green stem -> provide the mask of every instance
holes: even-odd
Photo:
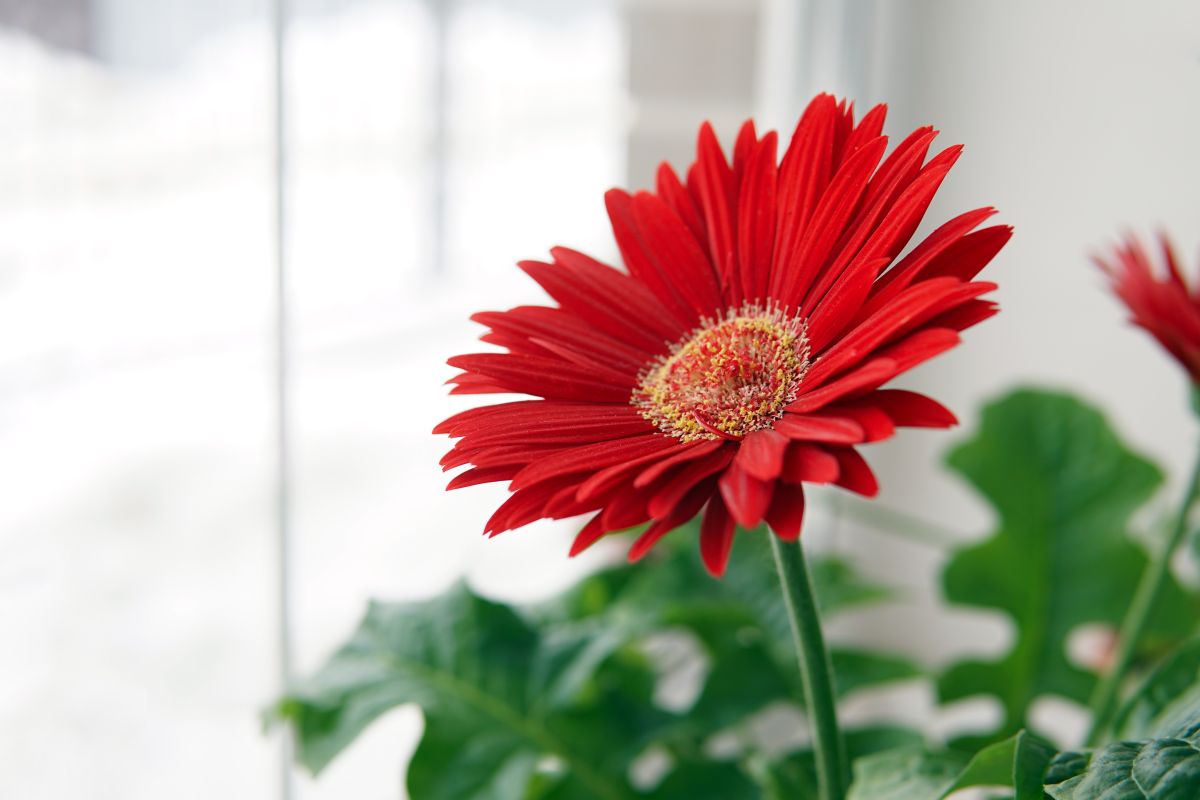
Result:
[[[829,656],[825,644],[810,575],[800,542],[783,542],[774,535],[769,535],[784,597],[799,663],[807,710],[813,729],[816,766],[820,800],[843,800],[848,776],[848,764],[843,741],[837,722],[835,697]]]
[[[1092,724],[1087,737],[1088,746],[1097,746],[1115,714],[1119,690],[1131,663],[1163,584],[1169,573],[1172,559],[1186,535],[1190,512],[1200,493],[1200,453],[1195,465],[1173,528],[1167,540],[1146,566],[1118,634],[1117,649],[1112,667],[1097,685],[1089,704],[1093,714]]]

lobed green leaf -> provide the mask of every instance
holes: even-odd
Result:
[[[1095,683],[1095,675],[1067,661],[1065,643],[1072,630],[1085,623],[1120,623],[1147,560],[1144,551],[1125,533],[1131,514],[1148,499],[1162,481],[1158,468],[1122,444],[1098,411],[1067,395],[1024,389],[986,406],[975,437],[951,451],[948,464],[968,481],[996,508],[1000,528],[986,541],[957,550],[943,572],[943,590],[949,602],[1004,612],[1016,625],[1016,639],[1009,653],[994,661],[972,660],[954,665],[938,679],[939,695],[946,702],[979,695],[996,696],[1004,711],[1002,723],[976,740],[983,744],[1001,740],[1026,726],[1029,706],[1041,695],[1050,694],[1085,703]],[[1177,639],[1186,633],[1194,620],[1194,603],[1172,579],[1164,588],[1152,619],[1152,633]]]

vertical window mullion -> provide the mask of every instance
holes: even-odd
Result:
[[[277,630],[278,680],[281,694],[289,688],[293,678],[292,573],[292,461],[290,410],[290,319],[289,312],[287,194],[288,187],[286,79],[286,38],[290,10],[288,0],[271,0],[271,38],[273,113],[271,138],[274,218],[273,222],[275,323],[274,327],[275,473],[275,523]],[[291,738],[286,734],[281,738],[279,795],[282,800],[292,800],[294,793]]]

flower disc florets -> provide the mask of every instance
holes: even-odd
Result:
[[[785,407],[795,399],[809,364],[810,350],[804,321],[775,307],[747,304],[716,319],[707,319],[642,371],[630,402],[661,431],[684,441],[724,438],[738,439],[771,425],[782,416]]]

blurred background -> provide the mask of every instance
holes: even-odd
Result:
[[[258,716],[288,675],[309,672],[352,629],[368,598],[427,597],[465,573],[480,591],[503,598],[543,597],[614,556],[610,548],[565,560],[572,524],[538,524],[487,543],[477,535],[504,489],[485,486],[446,496],[432,425],[466,403],[445,398],[446,356],[476,348],[469,312],[539,301],[539,290],[512,266],[559,243],[615,259],[601,196],[611,185],[648,186],[659,159],[686,166],[700,120],[711,119],[726,142],[747,115],[788,132],[813,91],[831,90],[868,105],[888,101],[893,137],[930,122],[968,149],[927,218],[929,227],[966,208],[994,204],[1018,233],[989,271],[1006,312],[967,336],[968,344],[900,382],[936,393],[971,427],[978,403],[1019,381],[1074,388],[1107,407],[1126,439],[1178,471],[1193,442],[1182,378],[1145,336],[1128,328],[1086,256],[1125,228],[1172,230],[1192,265],[1200,238],[1200,6],[1191,0],[1008,0],[0,0],[0,487],[0,798],[393,798],[402,796],[402,767],[421,725],[415,709],[390,713],[316,782],[288,768],[279,735],[264,735]],[[937,608],[933,586],[944,550],[851,519],[825,495],[805,534],[902,590],[903,602],[841,620],[833,639],[879,638],[935,667],[946,652],[1001,652],[1009,635],[1005,621]],[[982,506],[939,467],[939,454],[960,435],[919,433],[876,446],[868,454],[885,488],[879,504],[929,519],[928,534],[970,540],[988,530]],[[855,698],[846,710],[949,725],[923,683]],[[1063,729],[1079,724],[1074,710],[1049,701],[1041,716]]]

